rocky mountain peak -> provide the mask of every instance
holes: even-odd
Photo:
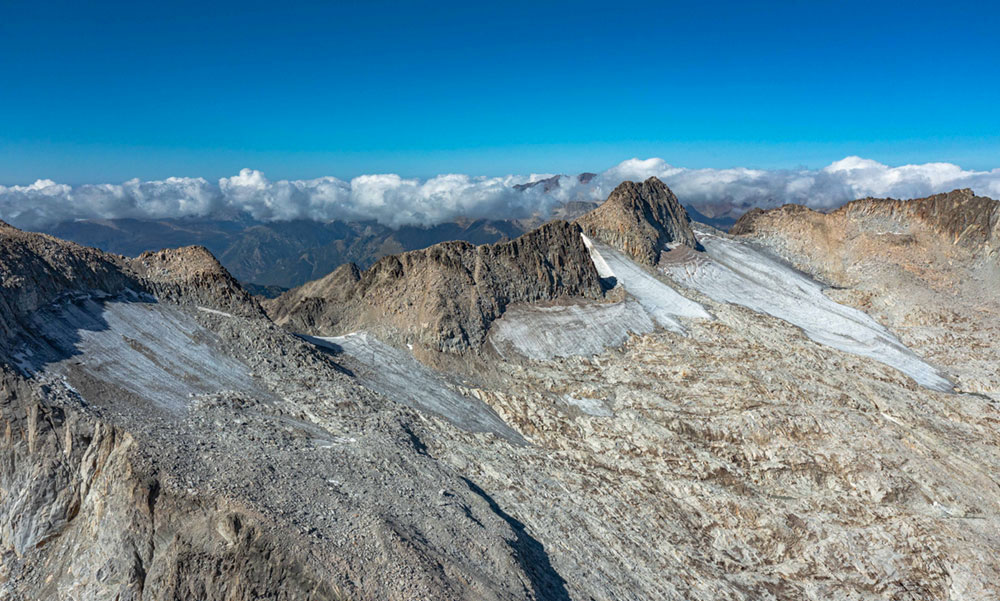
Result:
[[[653,265],[658,263],[661,251],[669,243],[677,243],[698,249],[699,244],[690,224],[690,217],[671,190],[655,176],[641,183],[626,181],[615,188],[603,204],[577,220],[583,231],[590,237],[625,251],[644,264]]]

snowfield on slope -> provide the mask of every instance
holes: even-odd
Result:
[[[621,345],[628,339],[629,333],[644,334],[655,330],[655,324],[639,303],[631,299],[616,303],[584,303],[543,307],[520,305],[509,308],[502,317],[491,325],[489,340],[495,350],[503,357],[507,357],[511,349],[530,359],[545,360],[555,357],[584,356],[599,354],[607,348]]]
[[[365,332],[357,332],[337,337],[324,337],[302,336],[306,340],[340,353],[344,353],[354,361],[344,363],[353,371],[361,384],[393,401],[441,416],[464,429],[475,432],[490,432],[516,443],[524,443],[523,437],[509,426],[488,406],[480,400],[462,395],[449,385],[442,376],[425,366],[407,352],[383,343],[373,336]]]
[[[952,383],[902,344],[894,335],[864,312],[835,302],[823,293],[824,286],[781,261],[746,243],[699,231],[697,233],[708,257],[701,255],[684,262],[662,264],[661,269],[678,281],[717,301],[741,305],[786,321],[800,328],[813,341],[850,353],[871,358],[899,370],[927,388],[942,391],[952,391]]]
[[[711,315],[698,303],[684,296],[617,250],[593,241],[584,234],[582,239],[589,251],[599,275],[603,278],[613,278],[624,287],[625,291],[637,300],[659,326],[679,334],[685,334],[685,329],[678,318],[699,319],[712,319]]]
[[[624,301],[613,303],[582,302],[549,306],[517,305],[508,309],[503,316],[491,325],[489,341],[501,356],[508,357],[512,350],[530,359],[547,360],[556,357],[585,356],[599,354],[608,348],[622,345],[631,334],[643,335],[651,332],[658,326],[681,335],[686,334],[681,319],[712,319],[711,315],[698,303],[687,298],[617,250],[595,242],[583,235],[583,240],[600,277],[613,280],[622,286],[628,296]]]
[[[162,409],[183,411],[192,396],[229,390],[262,394],[251,378],[248,368],[219,349],[217,335],[203,327],[190,315],[176,307],[161,303],[144,301],[137,298],[98,300],[94,298],[79,298],[44,309],[34,316],[31,327],[41,340],[22,349],[20,365],[27,373],[42,371],[58,374],[87,398],[88,382],[107,382],[151,402]]]

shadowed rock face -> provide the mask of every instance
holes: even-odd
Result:
[[[100,289],[113,294],[138,285],[136,279],[122,271],[123,262],[117,257],[48,236],[24,232],[0,221],[0,323],[1,343],[6,344],[15,336],[24,320],[38,309],[69,293]]]
[[[641,183],[626,181],[619,185],[602,205],[577,220],[584,233],[594,239],[624,251],[640,262],[651,266],[658,263],[661,251],[669,243],[678,243],[697,249],[699,245],[691,226],[688,214],[671,190],[657,178],[652,177]]]
[[[481,346],[490,325],[511,303],[545,301],[567,296],[599,298],[603,295],[599,276],[580,237],[580,228],[574,224],[556,220],[512,241],[477,247],[465,242],[444,243],[422,250],[385,257],[363,273],[353,264],[342,266],[326,277],[306,284],[266,303],[266,309],[275,322],[296,331],[317,335],[337,335],[363,329],[375,332],[385,339],[400,343],[416,343],[436,350],[457,351]]]

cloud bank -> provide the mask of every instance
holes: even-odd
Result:
[[[27,186],[0,186],[0,218],[20,228],[37,229],[68,220],[127,218],[155,219],[245,213],[260,221],[303,219],[326,220],[374,220],[391,227],[437,224],[460,217],[506,219],[544,215],[571,200],[603,200],[619,182],[658,176],[687,204],[717,212],[732,208],[733,215],[755,206],[767,208],[787,203],[803,204],[818,209],[830,209],[862,196],[916,198],[967,186],[982,195],[1000,198],[1000,169],[974,172],[946,162],[892,167],[860,157],[848,157],[818,170],[693,169],[673,166],[660,159],[629,159],[589,179],[572,176],[557,176],[558,185],[524,186],[553,176],[544,175],[489,177],[449,174],[426,179],[408,179],[391,174],[363,175],[347,181],[332,177],[303,180],[268,180],[262,172],[245,168],[237,175],[212,182],[202,178],[171,178],[155,181],[130,180],[125,183],[71,186],[44,179]]]

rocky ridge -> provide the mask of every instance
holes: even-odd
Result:
[[[987,197],[976,196],[971,189],[959,189],[919,199],[903,200],[888,198],[883,199],[870,197],[850,202],[828,214],[858,221],[893,223],[900,225],[919,224],[943,236],[947,243],[964,246],[973,250],[981,250],[986,254],[994,254],[1000,234],[1000,202]],[[729,234],[738,235],[752,234],[758,226],[758,221],[765,216],[770,220],[779,215],[825,215],[801,205],[786,205],[769,211],[758,208],[753,209],[744,214],[730,230]]]
[[[562,587],[535,540],[514,525],[483,491],[422,451],[423,419],[362,387],[324,351],[273,325],[211,256],[199,247],[160,252],[130,260],[6,226],[0,230],[0,294],[6,331],[0,369],[0,543],[0,599],[159,600],[189,598],[223,601],[260,599],[326,601],[346,599],[498,599],[537,598]],[[141,379],[162,372],[169,378],[144,391],[120,378],[136,365]],[[229,370],[246,386],[206,388],[217,374]],[[431,428],[455,428],[429,414]],[[173,394],[165,405],[150,400]]]
[[[440,351],[460,351],[481,346],[490,325],[513,303],[554,300],[563,297],[601,298],[603,294],[600,278],[581,239],[579,226],[562,221],[553,221],[510,242],[478,246],[463,242],[451,242],[383,258],[365,272],[353,264],[344,265],[325,277],[292,290],[264,305],[275,322],[292,330],[315,335],[332,336],[365,329],[398,344],[413,344]]]
[[[225,311],[246,316],[264,316],[263,310],[258,303],[204,246],[190,246],[181,248],[147,252],[127,262],[129,270],[145,281],[150,292],[159,298],[179,303],[200,303],[218,307]]]
[[[142,272],[122,258],[15,231],[3,264],[3,300],[41,298],[42,324],[23,313],[9,321],[20,337],[58,347],[51,334],[67,330],[69,353],[23,367],[5,351],[0,386],[0,598],[131,600],[195,598],[216,601],[382,599],[668,600],[937,599],[984,601],[997,598],[1000,500],[1000,394],[968,370],[956,394],[929,390],[888,366],[815,343],[776,317],[687,291],[716,318],[687,322],[687,336],[656,328],[595,355],[521,361],[459,362],[456,374],[438,374],[443,386],[469,404],[483,403],[529,443],[520,445],[486,432],[466,431],[436,413],[410,408],[357,384],[376,375],[338,351],[314,346],[259,316],[225,305],[239,296],[204,292],[227,286],[223,275],[197,248],[148,258]],[[869,293],[868,312],[889,318],[890,328],[955,369],[995,366],[999,338],[990,324],[992,258],[912,219],[833,218],[798,212],[765,216],[737,242],[751,242],[795,258],[799,267],[842,287],[826,291],[846,301]],[[177,395],[176,409],[160,409],[135,393],[93,375],[145,358],[194,362],[193,347],[204,347],[250,374],[250,387]],[[486,256],[487,274],[526,277],[521,263],[548,270],[539,242]],[[439,257],[406,258],[425,273],[468,273],[465,261],[485,251],[444,246]],[[419,280],[398,257],[371,276],[370,290],[404,284],[415,299]],[[353,268],[323,286],[359,289],[367,273]],[[552,240],[579,240],[579,230],[559,223]],[[135,312],[149,331],[123,329],[122,317]],[[160,285],[176,286],[176,297],[159,299],[154,294]],[[150,352],[158,341],[169,343],[167,357]],[[128,294],[134,283],[149,291],[140,299]],[[79,320],[95,304],[101,320]],[[987,332],[984,338],[969,338],[970,327]]]
[[[121,258],[49,236],[24,232],[0,221],[0,315],[1,341],[7,345],[19,334],[25,319],[39,309],[67,294],[86,292],[93,289],[101,289],[114,294],[140,285],[136,278],[124,270],[125,261]]]

